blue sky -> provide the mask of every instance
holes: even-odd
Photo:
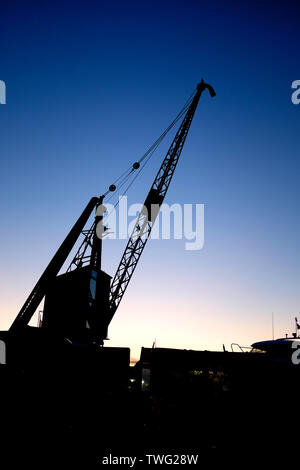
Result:
[[[29,1],[1,1],[1,52],[0,79],[6,81],[7,105],[0,105],[1,164],[0,328],[8,328],[40,274],[91,196],[101,194],[129,164],[139,158],[177,114],[202,76],[215,87],[218,96],[212,101],[207,94],[202,97],[177,169],[166,199],[168,203],[205,203],[205,246],[200,252],[186,252],[183,241],[150,240],[110,329],[111,345],[130,346],[136,357],[141,346],[151,346],[155,337],[159,346],[214,349],[236,342],[247,345],[271,335],[271,313],[275,314],[275,334],[279,336],[292,331],[294,315],[300,314],[299,289],[299,146],[300,107],[291,103],[291,82],[299,78],[299,3],[291,1],[136,1]],[[130,194],[130,202],[142,202],[167,147],[162,148]],[[104,269],[112,275],[125,246],[124,241],[110,241],[104,249]]]

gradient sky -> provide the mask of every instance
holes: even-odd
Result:
[[[218,96],[212,101],[207,93],[202,97],[165,203],[205,203],[205,245],[201,251],[185,251],[182,240],[150,240],[109,330],[110,346],[129,346],[136,358],[142,345],[150,347],[156,337],[157,346],[217,350],[234,342],[246,345],[272,337],[271,318],[274,311],[276,337],[293,331],[295,315],[300,315],[299,286],[299,247],[300,107],[291,103],[291,82],[300,78],[299,46],[300,40],[300,2],[286,1],[194,1],[190,0],[132,1],[2,1],[0,7],[1,27],[0,32],[1,48],[0,77],[7,85],[7,105],[0,105],[1,160],[0,329],[8,328],[46,265],[90,198],[103,192],[123,170],[140,157],[177,114],[202,76],[215,87]],[[165,151],[165,146],[156,156],[130,193],[129,202],[143,202]],[[104,247],[104,270],[113,275],[125,245],[124,241],[108,241]]]

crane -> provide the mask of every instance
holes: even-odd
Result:
[[[10,331],[19,330],[27,326],[33,315],[45,296],[44,313],[42,327],[61,330],[62,334],[74,339],[88,339],[102,345],[107,336],[108,327],[123,297],[146,244],[168,189],[179,159],[202,92],[207,88],[211,97],[215,96],[214,88],[202,80],[197,86],[196,91],[186,111],[181,124],[159,169],[139,214],[116,272],[113,279],[101,269],[102,236],[98,236],[99,232],[104,233],[103,217],[105,212],[103,201],[108,192],[113,192],[117,188],[114,184],[109,187],[109,191],[99,197],[93,197],[88,204],[45,270],[10,327]],[[66,273],[58,275],[81,233],[86,235]],[[91,214],[96,209],[95,219],[90,229],[84,231],[84,227]],[[131,171],[137,170],[140,166],[139,162],[135,162]]]

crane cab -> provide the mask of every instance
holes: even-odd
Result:
[[[92,270],[90,266],[87,266],[59,275],[50,283],[45,296],[44,311],[42,324],[42,328],[55,331],[72,341],[85,342],[102,336],[103,326],[103,320],[106,316],[109,306],[109,295],[111,276],[101,270]]]

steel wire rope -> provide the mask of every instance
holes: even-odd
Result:
[[[186,111],[190,104],[192,100],[194,93],[190,96],[184,106],[174,119],[166,129],[150,147],[136,163],[140,164],[151,152],[151,157],[158,146],[164,138]],[[131,167],[126,170],[115,180],[111,186],[114,186],[122,177],[123,179],[119,186],[123,185],[125,180],[127,181],[129,176],[133,174],[136,168]],[[108,202],[114,195],[113,193],[107,200]],[[109,190],[103,195],[105,196],[111,191]]]
[[[137,178],[145,167],[164,138],[172,128],[174,126],[187,110],[190,105],[194,95],[195,90],[188,99],[185,104],[181,110],[170,124],[166,129],[159,137],[149,148],[141,158],[137,161],[139,164],[146,159],[144,163],[139,169],[125,190],[121,197],[116,201],[111,210],[105,217],[106,222],[108,221],[109,217],[119,204],[121,200],[127,193]],[[114,181],[113,185],[123,177],[123,179],[118,186],[119,191],[121,189],[135,172],[135,168],[130,167],[118,178]],[[108,202],[117,195],[113,192],[111,196],[107,199],[107,203]],[[111,191],[109,190],[103,195],[105,196]]]

